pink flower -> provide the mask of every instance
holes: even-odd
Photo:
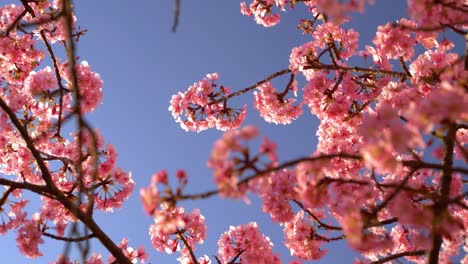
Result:
[[[129,246],[128,247],[128,242],[129,242],[127,238],[124,238],[118,245],[118,247],[122,250],[124,254],[132,263],[136,263],[139,262],[143,264],[144,264],[147,259],[148,261],[148,255],[143,247],[141,246],[136,250]],[[112,263],[116,260],[115,259],[112,255],[108,257],[108,263]],[[101,259],[99,258],[98,262]]]
[[[302,114],[302,103],[296,104],[298,105],[293,105],[297,100],[292,98],[288,99],[285,99],[283,94],[279,94],[272,86],[270,82],[266,82],[258,87],[259,91],[254,92],[254,105],[261,115],[267,122],[271,122],[277,124],[289,124],[300,115]],[[297,90],[297,83],[295,80],[287,90]]]
[[[316,232],[313,226],[302,220],[304,217],[304,213],[301,209],[294,217],[291,221],[285,223],[283,231],[285,238],[285,243],[286,247],[290,250],[291,255],[299,258],[305,260],[318,260],[322,258],[328,251],[324,249],[321,249],[322,241],[314,238],[310,235]]]
[[[25,220],[21,226],[18,230],[18,234],[16,239],[17,245],[21,253],[31,258],[35,258],[44,255],[38,250],[38,245],[44,243],[44,241],[41,237],[42,233],[39,229],[39,223],[35,220]]]
[[[179,236],[183,235],[191,248],[194,249],[196,243],[202,244],[206,236],[206,232],[207,228],[205,224],[205,219],[198,209],[193,210],[189,215],[182,207],[173,208],[166,203],[162,203],[160,209],[154,214],[155,218],[155,223],[150,228],[149,232],[151,239],[151,241],[155,249],[162,252],[164,251],[171,254],[180,249],[180,244],[184,244],[178,242]]]
[[[173,95],[168,109],[171,111],[174,118],[181,126],[185,131],[194,131],[198,132],[215,127],[220,130],[225,131],[239,127],[245,118],[247,106],[245,105],[240,109],[236,109],[227,107],[227,97],[230,89],[223,86],[218,87],[215,82],[218,78],[218,73],[211,73],[205,78],[189,87],[185,93],[180,93]]]
[[[272,252],[273,245],[268,237],[263,236],[260,232],[256,223],[252,222],[248,224],[235,227],[231,226],[229,231],[222,234],[218,242],[219,249],[218,252],[219,257],[223,264],[233,260],[232,259],[240,253],[238,260],[245,264],[269,263],[273,264],[280,263],[278,256]]]
[[[272,173],[259,184],[260,185],[258,192],[263,201],[263,211],[269,214],[273,221],[283,223],[290,220],[295,216],[289,202],[295,198],[296,194],[294,190],[294,186],[295,178],[293,173],[285,169],[284,170]]]

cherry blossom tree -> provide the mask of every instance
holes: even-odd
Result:
[[[281,263],[281,256],[273,251],[273,243],[254,222],[232,227],[219,237],[217,255],[211,258],[196,249],[206,238],[207,228],[203,214],[199,209],[188,212],[183,206],[185,200],[202,200],[217,195],[229,199],[241,199],[247,202],[250,195],[258,196],[263,204],[263,212],[283,228],[285,246],[298,263],[321,259],[327,252],[323,245],[342,239],[363,256],[354,263],[383,263],[402,260],[417,263],[449,263],[454,256],[466,263],[468,218],[467,210],[468,108],[468,48],[463,55],[455,51],[461,43],[467,44],[468,6],[463,0],[408,0],[408,19],[404,18],[379,26],[372,42],[358,51],[359,32],[345,27],[354,12],[365,12],[365,7],[374,1],[270,0],[254,0],[250,3],[240,2],[240,12],[266,28],[280,23],[280,12],[294,12],[300,5],[309,9],[309,16],[299,21],[298,27],[311,41],[291,49],[288,68],[276,72],[244,89],[232,89],[220,83],[221,76],[213,72],[171,98],[169,110],[183,130],[200,132],[213,127],[226,132],[214,144],[207,166],[212,170],[217,189],[190,193],[185,190],[191,178],[184,170],[177,171],[174,182],[164,169],[153,174],[149,186],[139,190],[144,211],[155,221],[149,228],[149,238],[155,250],[171,254],[179,252],[179,263]],[[105,257],[90,248],[89,241],[96,238],[108,251],[107,263],[145,263],[149,257],[143,247],[133,248],[126,237],[118,242],[112,240],[94,218],[95,210],[110,212],[121,207],[135,187],[131,175],[117,166],[117,152],[87,120],[86,114],[95,110],[102,98],[102,81],[87,62],[76,58],[75,45],[87,31],[77,26],[70,0],[21,0],[21,5],[10,4],[0,7],[0,184],[5,187],[0,199],[0,233],[15,232],[18,249],[25,257],[34,258],[42,256],[39,246],[49,239],[62,240],[66,245],[64,253],[55,263],[73,263],[68,256],[70,242],[78,245],[83,263],[105,263]],[[248,142],[259,141],[260,133],[255,125],[243,126],[247,105],[235,105],[231,99],[252,94],[252,104],[267,123],[288,125],[308,110],[321,121],[317,131],[319,143],[309,156],[280,160],[276,153],[277,144],[264,136],[257,150]],[[42,204],[37,212],[27,212],[24,192],[33,192]],[[273,79],[288,78],[286,87],[274,87]],[[180,2],[176,1],[174,31],[177,26]],[[446,31],[453,32],[453,39],[447,37]],[[63,51],[64,57],[58,56],[57,50]],[[63,131],[75,131],[69,136]]]

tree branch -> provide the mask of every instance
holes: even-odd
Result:
[[[190,255],[194,263],[198,264],[197,258],[196,257],[192,249],[188,243],[185,237],[184,236],[182,231],[178,231],[177,233],[177,237],[182,240],[183,243],[189,252]]]
[[[43,232],[43,235],[50,238],[57,240],[59,240],[69,242],[81,242],[95,237],[95,235],[94,234],[90,234],[86,236],[80,237],[64,237],[58,236],[45,232]]]
[[[370,264],[382,264],[389,261],[397,259],[402,257],[409,256],[416,256],[423,255],[427,252],[423,250],[417,250],[415,251],[411,251],[403,252],[391,255],[381,259],[380,260],[371,262]]]
[[[180,13],[180,0],[175,0],[174,3],[174,17],[172,29],[172,32],[176,32],[179,23]]]
[[[266,169],[258,172],[239,181],[237,185],[240,186],[247,184],[250,181],[256,178],[268,175],[268,173],[274,172],[285,168],[290,167],[302,162],[311,161],[309,162],[315,161],[331,159],[336,158],[344,158],[348,159],[361,160],[360,156],[344,153],[338,153],[336,154],[324,154],[319,156],[313,157],[309,157],[301,158],[289,161],[282,164],[276,167]],[[186,200],[203,199],[208,198],[212,196],[217,194],[223,190],[219,189],[213,190],[198,194],[192,194],[176,196],[176,200]]]
[[[439,231],[439,226],[441,221],[446,213],[449,201],[450,187],[452,179],[453,165],[453,157],[455,142],[457,128],[456,124],[449,124],[448,126],[446,135],[442,138],[445,145],[445,152],[442,163],[442,172],[440,185],[438,190],[440,197],[434,204],[434,214],[431,233],[432,239],[432,247],[428,255],[428,264],[437,264],[439,260],[439,254],[443,238]]]

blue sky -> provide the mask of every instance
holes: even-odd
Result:
[[[182,1],[179,27],[176,33],[171,32],[173,17],[173,1],[102,1],[76,0],[75,9],[79,25],[89,31],[78,43],[78,54],[82,60],[88,61],[94,71],[100,74],[104,82],[103,104],[89,118],[105,137],[106,141],[115,145],[119,154],[118,164],[124,169],[131,171],[136,183],[135,191],[123,208],[114,213],[98,214],[98,221],[114,241],[118,242],[124,237],[128,237],[133,248],[143,244],[149,253],[151,263],[176,263],[177,253],[171,256],[157,252],[151,247],[148,229],[153,220],[144,214],[137,190],[149,184],[151,174],[165,168],[172,176],[178,168],[186,169],[190,180],[188,189],[191,193],[214,189],[211,172],[206,165],[213,143],[222,133],[212,129],[201,133],[187,133],[176,124],[167,108],[171,95],[184,90],[194,82],[204,77],[206,73],[219,72],[220,78],[219,83],[230,87],[234,91],[247,87],[274,72],[287,68],[290,49],[311,40],[296,29],[298,20],[310,15],[303,10],[282,13],[282,21],[277,27],[267,28],[258,25],[251,19],[240,14],[238,0],[226,0]],[[261,212],[261,204],[254,200],[250,206],[240,201],[212,198],[194,203],[189,202],[181,204],[189,208],[199,207],[208,224],[208,239],[196,252],[197,256],[216,254],[218,237],[231,226],[256,221],[263,232],[272,239],[275,245],[274,252],[280,252],[282,260],[290,260],[289,253],[281,244],[283,237],[281,229]],[[262,120],[252,105],[253,95],[249,94],[234,102],[239,106],[248,102],[248,117],[243,124],[257,124],[262,135],[266,135],[279,144],[279,155],[281,160],[287,160],[314,152],[317,142],[315,134],[318,123],[305,107],[303,115],[290,126],[269,125]],[[405,8],[405,0],[393,1],[379,1],[363,15],[358,15],[349,26],[360,32],[360,49],[370,42],[378,25],[399,19]],[[46,242],[41,248],[47,257],[36,260],[27,260],[20,256],[13,241],[14,233],[0,240],[1,251],[8,252],[9,262],[24,263],[45,263],[56,259],[62,248],[61,244]],[[356,255],[343,241],[326,246],[331,252],[318,263],[350,263]],[[93,249],[104,252],[97,242],[93,241]],[[289,77],[285,76],[276,83],[286,83]]]

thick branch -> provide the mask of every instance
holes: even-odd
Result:
[[[0,178],[0,185],[8,186],[12,189],[23,189],[31,191],[37,194],[46,196],[50,197],[50,194],[48,194],[49,188],[46,186],[42,185],[38,185],[25,182],[19,182],[8,180],[9,179]]]
[[[441,198],[435,202],[434,207],[434,214],[431,233],[432,239],[432,248],[428,255],[428,264],[437,264],[439,259],[439,254],[443,238],[439,231],[438,227],[441,223],[439,222],[443,221],[443,216],[446,212],[448,206],[449,200],[450,187],[452,179],[453,165],[453,155],[457,128],[456,124],[449,124],[448,127],[447,132],[443,139],[445,146],[445,152],[442,163],[442,172],[440,185],[438,191]]]

